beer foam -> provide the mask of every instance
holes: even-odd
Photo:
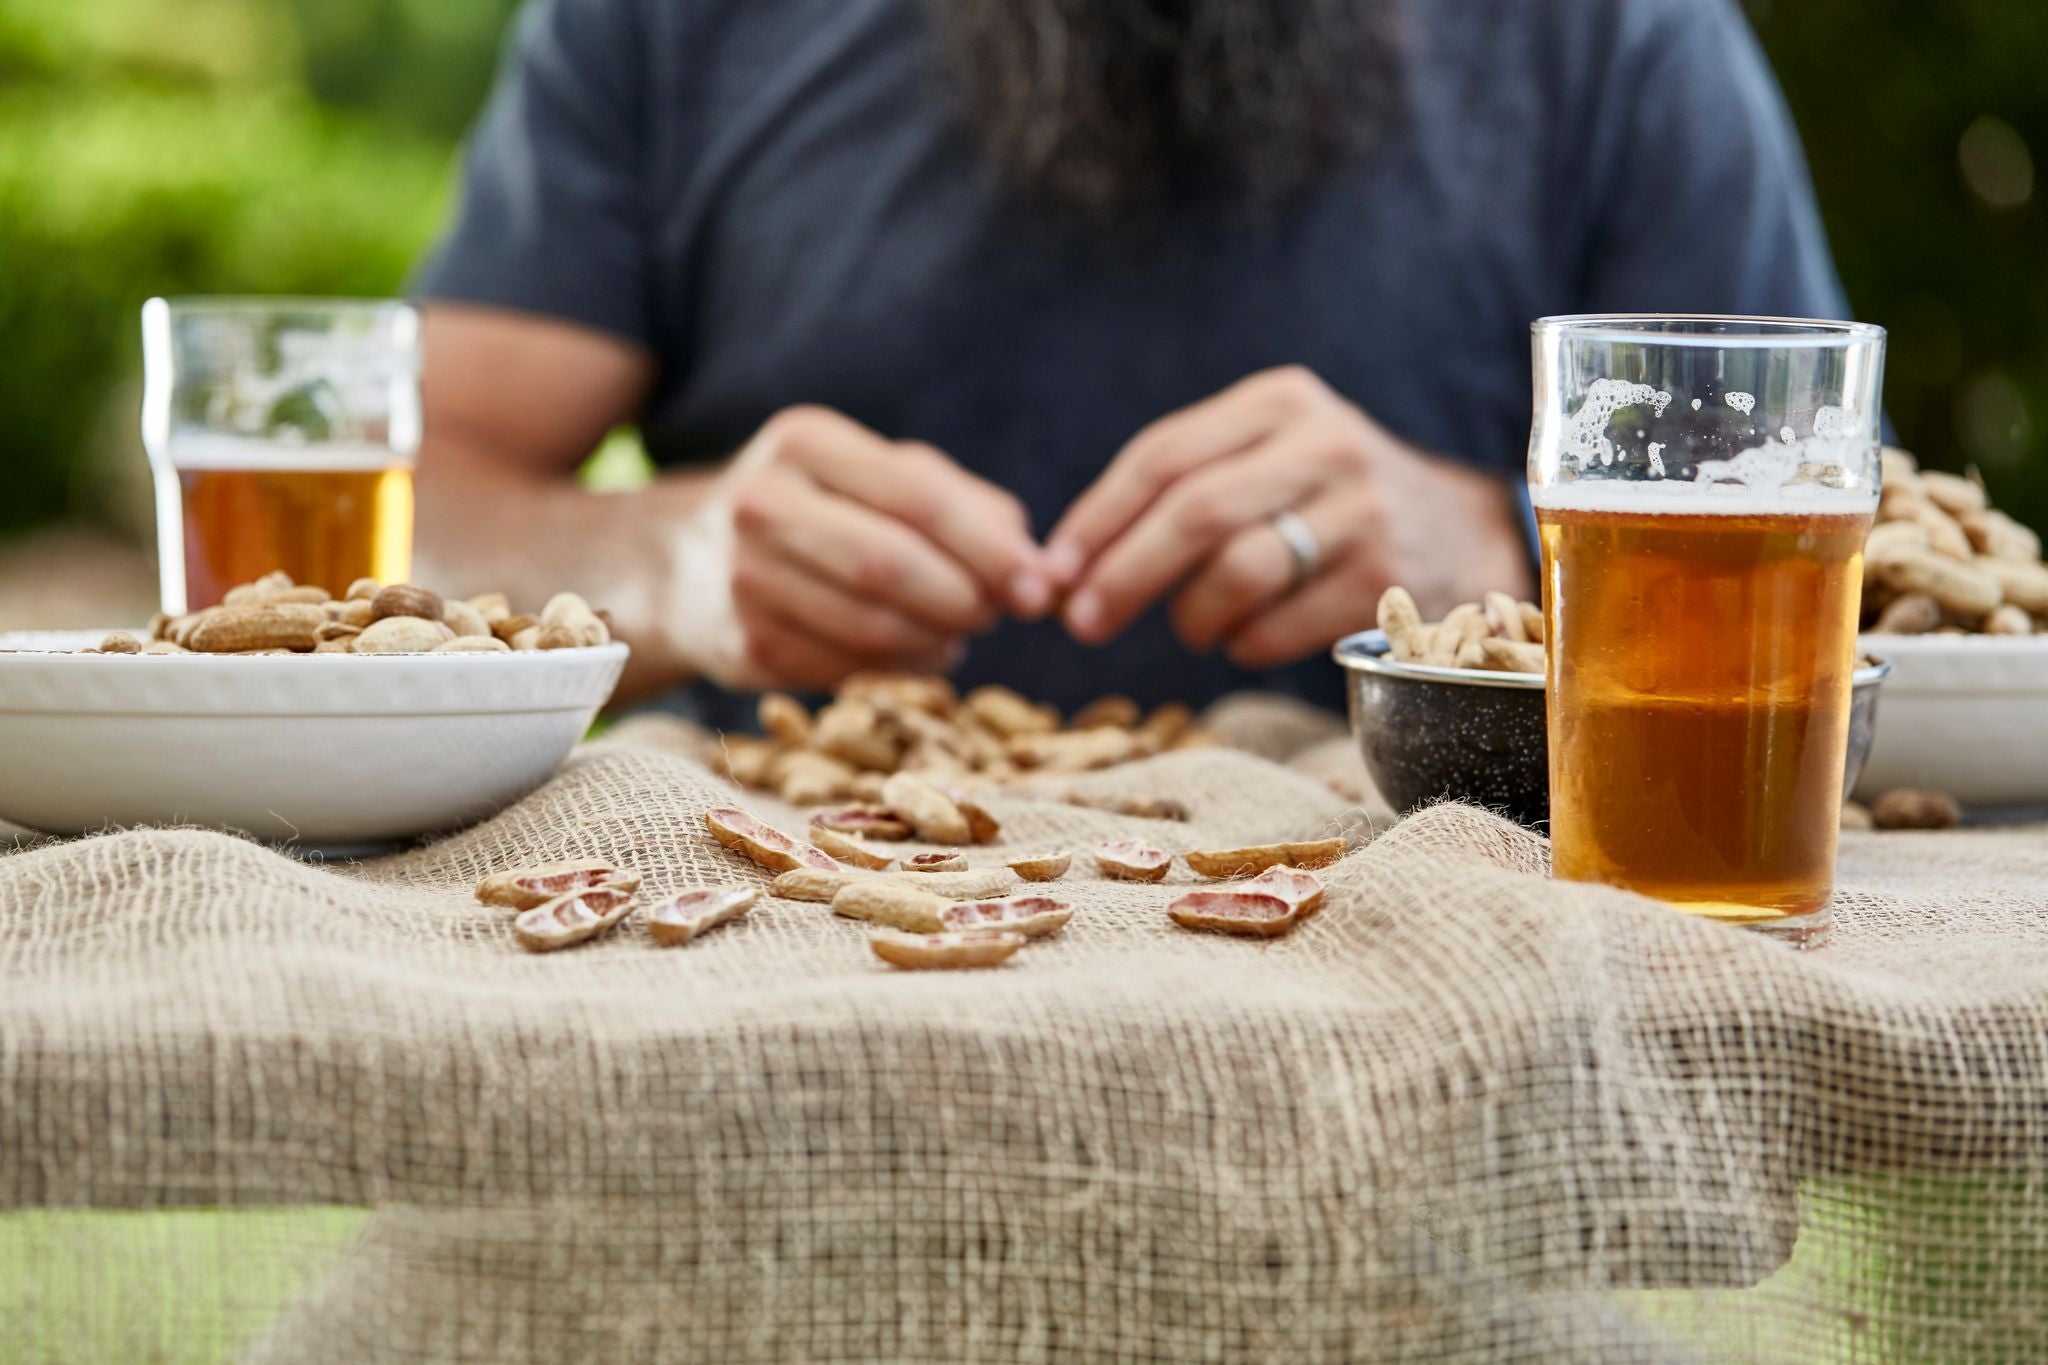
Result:
[[[413,457],[385,446],[356,442],[322,442],[297,445],[271,438],[242,438],[211,432],[197,433],[175,432],[162,453],[173,469],[195,471],[230,471],[361,472],[411,466]]]
[[[1569,421],[1565,435],[1565,456],[1582,468],[1595,459],[1602,467],[1611,465],[1615,455],[1613,444],[1605,434],[1614,412],[1624,408],[1647,404],[1652,406],[1656,416],[1662,417],[1673,395],[1648,385],[1602,377],[1592,382]]]
[[[1862,514],[1871,511],[1876,505],[1876,489],[1836,489],[1814,483],[1764,490],[1676,481],[1607,479],[1583,479],[1530,490],[1534,507],[1544,510],[1665,515],[1789,516]]]

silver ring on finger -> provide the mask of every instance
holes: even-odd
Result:
[[[1313,575],[1320,562],[1321,548],[1316,535],[1301,516],[1292,510],[1285,510],[1273,515],[1270,524],[1283,541],[1289,553],[1292,564],[1292,572],[1289,588],[1298,587]]]

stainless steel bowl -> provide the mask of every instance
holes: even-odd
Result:
[[[1346,670],[1349,719],[1368,770],[1383,797],[1399,812],[1439,800],[1455,800],[1494,809],[1533,829],[1548,825],[1548,767],[1543,675],[1435,667],[1392,660],[1384,633],[1373,629],[1344,638],[1333,647],[1333,659]],[[1853,789],[1874,737],[1879,689],[1892,664],[1868,659],[1854,674],[1844,792]]]

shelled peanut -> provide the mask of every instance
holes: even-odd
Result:
[[[1541,608],[1502,592],[1488,592],[1480,603],[1465,603],[1452,608],[1440,622],[1424,623],[1410,592],[1396,585],[1384,591],[1377,609],[1378,624],[1388,638],[1393,660],[1441,667],[1539,673],[1544,670],[1544,626]]]
[[[159,614],[149,626],[147,643],[125,632],[112,632],[92,653],[321,653],[376,654],[415,653],[501,653],[603,645],[612,639],[607,618],[575,593],[557,593],[537,615],[514,614],[504,593],[487,593],[464,599],[447,599],[430,589],[412,583],[382,584],[370,578],[357,579],[338,599],[319,586],[297,585],[281,570],[230,590],[222,604],[176,617]]]
[[[1018,777],[1091,771],[1172,749],[1211,743],[1185,706],[1169,703],[1146,715],[1128,697],[1104,697],[1064,720],[1056,709],[1001,686],[982,686],[961,697],[945,678],[920,675],[863,674],[849,678],[815,714],[791,696],[765,693],[758,706],[764,737],[727,735],[718,760],[725,774],[743,786],[775,792],[792,805],[813,806],[849,801],[899,807],[912,796],[899,782],[897,797],[886,795],[892,777],[913,773],[940,784],[1000,783]],[[940,843],[984,842],[969,835],[911,821],[924,837]]]
[[[1913,457],[1901,449],[1883,451],[1882,494],[1877,516],[1865,546],[1862,623],[1866,631],[1891,634],[1962,633],[2029,635],[2048,630],[2048,565],[2043,565],[2040,535],[1989,505],[1983,486],[1975,478],[1919,469]]]

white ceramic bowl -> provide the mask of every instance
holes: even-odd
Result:
[[[1862,647],[1891,661],[1895,669],[1886,685],[1873,748],[1855,792],[1862,800],[1897,786],[1945,790],[1964,804],[1989,808],[2048,805],[2048,636],[1865,636]]]
[[[74,834],[131,824],[187,823],[239,830],[259,837],[325,846],[394,840],[454,828],[491,814],[541,784],[576,744],[615,685],[628,654],[625,645],[505,654],[350,656],[91,655],[55,652],[94,645],[106,632],[0,634],[0,663],[0,819],[51,833]]]

